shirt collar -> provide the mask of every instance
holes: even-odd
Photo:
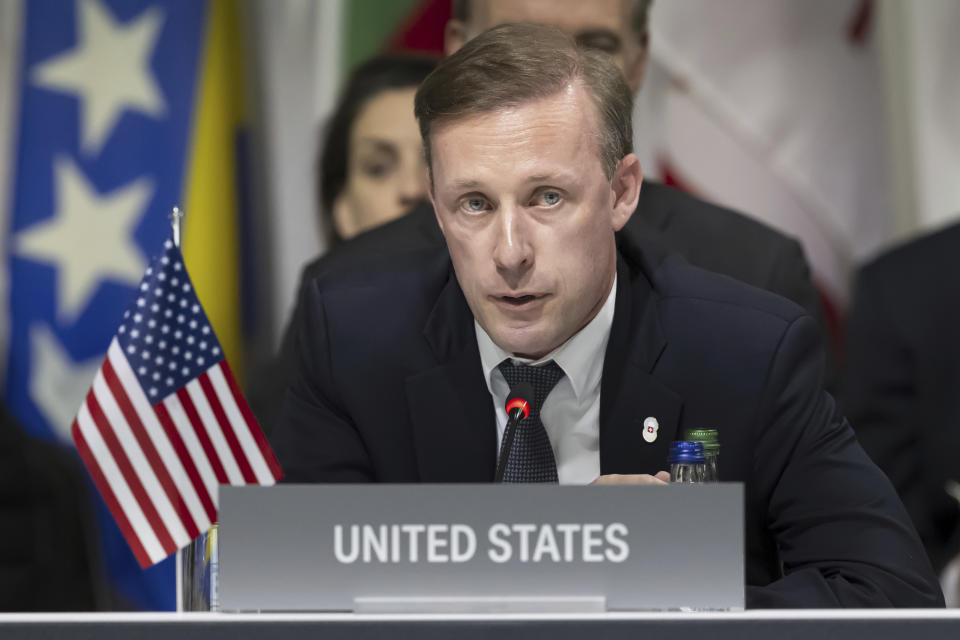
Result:
[[[475,331],[485,379],[489,391],[493,393],[492,376],[498,365],[509,357],[516,363],[538,365],[553,360],[561,367],[571,383],[577,400],[581,400],[598,386],[602,375],[603,361],[613,321],[617,286],[617,275],[605,302],[593,319],[582,329],[561,345],[542,358],[536,361],[515,357],[497,346],[475,319]]]

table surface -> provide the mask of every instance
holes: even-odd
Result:
[[[262,614],[180,613],[0,614],[0,637],[7,639],[73,638],[218,639],[291,639],[324,637],[333,639],[420,638],[486,638],[494,636],[499,640],[518,638],[584,639],[600,633],[603,638],[655,637],[659,640],[748,637],[804,638],[856,640],[860,638],[874,640],[913,637],[957,640],[960,636],[960,610],[797,610],[729,612],[614,612],[594,614],[422,614],[268,613]]]

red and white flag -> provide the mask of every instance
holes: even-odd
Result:
[[[246,484],[273,485],[283,473],[241,392],[190,282],[179,250],[168,240],[163,254],[153,261],[141,282],[136,301],[127,312],[72,426],[73,438],[81,456],[141,566],[152,566],[191,541],[216,521],[219,484],[242,485]]]
[[[636,137],[646,175],[682,186],[707,199],[746,212],[802,240],[821,292],[841,308],[845,305],[851,268],[889,240],[893,231],[893,215],[889,201],[882,78],[876,25],[877,3],[870,0],[673,0],[653,5],[651,16],[651,64],[638,97]]]

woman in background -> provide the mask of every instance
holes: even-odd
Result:
[[[434,62],[426,59],[395,55],[385,55],[369,60],[353,71],[326,129],[326,136],[319,154],[318,178],[321,222],[329,250],[361,232],[403,215],[426,198],[427,169],[425,165],[419,131],[413,112],[414,95],[419,84],[434,69]]]
[[[414,95],[418,86],[436,65],[433,61],[401,55],[384,55],[365,62],[352,73],[326,128],[326,134],[318,153],[318,185],[321,225],[328,253],[361,232],[404,215],[427,197],[427,173],[419,131],[413,112]],[[253,370],[247,390],[247,399],[263,429],[269,435],[279,412],[283,394],[293,375],[296,359],[292,319],[285,329],[279,352],[273,360]],[[301,273],[300,292],[322,269],[323,258],[319,257],[306,265]]]

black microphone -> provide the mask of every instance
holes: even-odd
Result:
[[[522,381],[513,387],[507,397],[505,408],[508,418],[503,437],[501,452],[496,471],[495,478],[495,483],[502,483],[508,459],[512,450],[512,444],[518,424],[524,419],[529,416],[531,403],[534,397],[534,389],[531,383],[526,381]]]

